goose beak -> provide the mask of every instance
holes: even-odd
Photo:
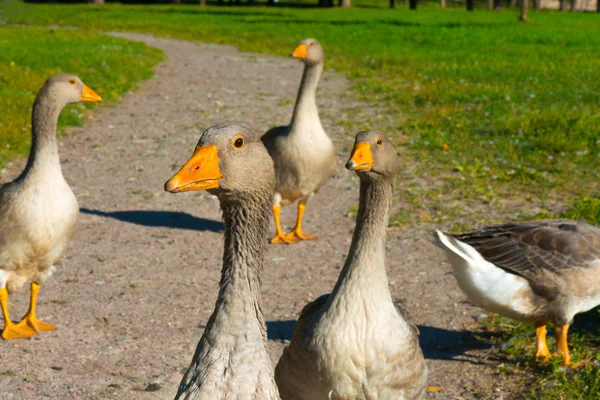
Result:
[[[369,143],[356,143],[354,147],[350,158],[346,165],[346,169],[355,171],[370,170],[372,167],[374,162],[371,151]]]
[[[85,102],[101,102],[102,98],[96,93],[94,91],[84,84],[83,87],[81,99],[80,101]]]
[[[219,187],[219,181],[223,176],[220,171],[219,164],[218,150],[216,145],[210,145],[212,146],[196,147],[194,154],[176,174],[165,183],[164,190],[173,193],[212,189]]]
[[[291,55],[292,57],[301,59],[305,59],[307,56],[307,48],[306,44],[299,44]]]

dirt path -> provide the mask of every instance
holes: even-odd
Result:
[[[212,310],[217,293],[222,247],[221,219],[217,201],[204,192],[174,195],[163,192],[163,184],[191,153],[202,130],[216,123],[245,123],[260,131],[289,121],[302,68],[297,60],[242,53],[231,47],[191,43],[131,34],[120,36],[143,41],[164,51],[168,60],[156,69],[156,77],[143,85],[138,92],[126,95],[116,108],[98,110],[83,128],[72,129],[70,137],[60,141],[63,170],[79,200],[82,211],[77,232],[60,269],[41,290],[38,315],[59,327],[58,332],[46,332],[30,341],[0,342],[0,397],[20,399],[171,399]],[[358,197],[357,178],[342,168],[356,132],[346,132],[338,121],[378,114],[348,96],[348,82],[338,75],[326,73],[320,86],[318,100],[324,126],[335,140],[339,157],[338,172],[309,206],[306,216],[306,231],[319,235],[321,240],[285,247],[270,246],[263,278],[263,306],[268,323],[272,361],[276,362],[304,303],[333,288],[348,249],[354,222],[347,213]],[[431,399],[502,399],[506,389],[493,364],[486,361],[489,352],[465,330],[482,311],[466,303],[442,257],[423,231],[391,231],[388,243],[388,271],[393,297],[403,302],[420,328],[422,344],[430,370],[430,385],[443,387],[440,392],[428,394]],[[29,291],[24,290],[11,297],[11,311],[15,318],[26,311]],[[284,221],[290,227],[296,210],[285,208]],[[0,179],[9,180],[20,170],[17,164]]]

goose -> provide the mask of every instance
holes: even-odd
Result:
[[[385,249],[387,225],[398,165],[398,159],[394,147],[384,135],[376,131],[364,131],[357,135],[351,157],[345,168],[355,170],[360,179],[360,195],[358,215],[349,253],[342,271],[331,294],[321,296],[302,310],[289,345],[284,351],[275,369],[275,378],[283,400],[336,399],[361,399],[406,400],[421,399],[425,392],[427,370],[418,340],[418,330],[407,319],[403,311],[394,304],[389,290],[385,266]]]
[[[600,230],[582,221],[562,220],[536,220],[538,221],[515,222],[485,227],[480,230],[456,235],[435,230],[434,237],[435,243],[443,249],[453,268],[454,274],[461,289],[466,293],[470,300],[488,310],[521,322],[536,324],[536,358],[545,360],[550,354],[546,340],[546,324],[551,321],[555,328],[558,353],[563,356],[563,365],[571,365],[571,360],[567,340],[568,329],[575,315],[587,311],[600,304]]]
[[[315,240],[315,236],[303,232],[302,223],[304,212],[308,203],[330,176],[334,174],[336,166],[333,143],[321,125],[315,98],[317,86],[323,69],[324,52],[318,41],[310,38],[301,41],[292,54],[293,57],[301,59],[305,65],[304,71],[290,125],[275,127],[264,134],[262,140],[274,162],[277,181],[276,191],[272,210],[276,226],[276,236],[272,238],[271,243],[276,244],[294,243],[300,240]],[[280,208],[298,201],[296,225],[288,235],[283,234],[280,222]]]
[[[37,320],[36,305],[40,286],[51,276],[75,230],[79,209],[77,200],[63,176],[60,163],[56,134],[57,123],[60,112],[68,104],[78,102],[98,102],[102,99],[75,75],[61,74],[47,80],[38,92],[32,111],[32,138],[31,151],[25,169],[15,180],[0,186],[0,303],[4,318],[3,338],[7,340],[30,337],[41,331],[56,330],[56,326]],[[11,321],[8,310],[8,295],[18,290],[30,280],[30,307],[24,318],[17,325]]]
[[[225,237],[219,294],[214,311],[198,344],[191,364],[180,384],[176,399],[204,399],[208,400],[235,399],[254,399],[275,400],[279,397],[273,374],[273,370],[266,348],[266,326],[263,318],[260,293],[261,287],[260,277],[266,251],[268,228],[275,183],[275,175],[272,161],[258,136],[247,127],[217,125],[208,129],[202,134],[192,157],[165,185],[165,190],[173,193],[200,190],[207,190],[219,199],[225,227]]]

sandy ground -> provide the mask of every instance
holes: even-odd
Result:
[[[40,318],[58,326],[59,331],[42,333],[33,339],[0,343],[0,399],[171,399],[212,310],[216,298],[222,251],[222,224],[217,200],[203,191],[174,195],[163,192],[163,183],[186,161],[203,129],[217,123],[244,123],[259,131],[289,122],[302,70],[300,61],[245,53],[231,47],[191,43],[132,34],[121,35],[164,50],[168,60],[157,68],[155,78],[143,84],[138,92],[126,94],[118,106],[95,111],[84,128],[71,129],[71,136],[60,141],[63,172],[80,201],[81,211],[78,230],[57,273],[41,289],[38,311]],[[348,118],[385,122],[385,117],[354,99],[345,78],[327,71],[320,85],[318,100],[323,123],[338,148],[339,170],[306,209],[305,231],[320,236],[320,240],[291,246],[270,246],[263,277],[263,305],[269,333],[269,350],[274,364],[290,336],[298,313],[305,303],[331,290],[343,264],[355,222],[348,212],[358,199],[357,177],[343,169],[355,132],[347,132],[338,122]],[[513,399],[511,384],[498,374],[491,350],[470,333],[476,317],[484,312],[465,301],[440,251],[429,242],[427,231],[389,231],[387,265],[392,295],[408,309],[421,331],[420,340],[430,368],[430,385],[442,388],[427,397],[436,399]],[[10,297],[10,309],[15,320],[27,310],[28,289]],[[18,162],[0,177],[3,182],[15,177],[24,163]],[[296,215],[294,206],[284,209],[284,223],[290,228]]]

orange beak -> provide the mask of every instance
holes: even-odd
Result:
[[[370,170],[372,167],[374,162],[369,143],[356,143],[354,147],[350,158],[346,165],[346,169],[355,171]]]
[[[301,59],[305,59],[307,56],[307,48],[306,44],[299,44],[296,48],[292,54],[292,57]]]
[[[213,189],[219,187],[219,181],[223,176],[220,170],[219,165],[218,150],[216,145],[210,145],[212,146],[196,147],[194,154],[185,164],[172,178],[167,181],[164,187],[166,191],[174,193],[190,191]]]
[[[102,98],[96,93],[94,91],[84,84],[80,101],[85,102],[101,102]]]

